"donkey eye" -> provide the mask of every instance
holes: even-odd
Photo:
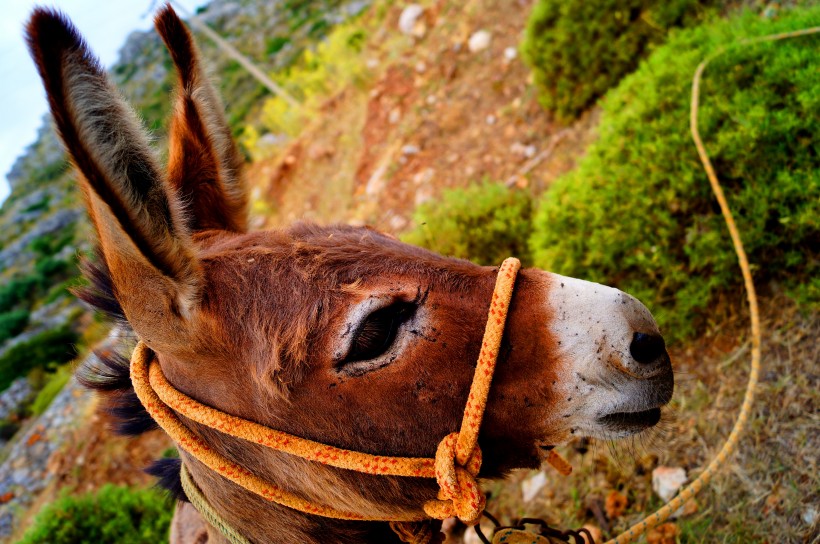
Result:
[[[399,327],[413,315],[416,305],[408,302],[400,302],[372,312],[359,327],[353,338],[347,355],[342,364],[373,359],[383,354],[393,343],[397,334]]]

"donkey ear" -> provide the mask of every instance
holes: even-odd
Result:
[[[165,184],[138,118],[108,81],[99,63],[69,20],[56,10],[36,8],[27,25],[27,43],[46,89],[52,115],[64,144],[81,174],[81,183],[117,293],[129,319],[142,336],[139,321],[148,323],[146,330],[157,330],[157,318],[172,313],[178,317],[188,315],[198,297],[201,273],[178,201]]]
[[[247,231],[247,194],[242,174],[243,159],[236,146],[223,113],[221,100],[201,67],[198,52],[190,33],[169,4],[155,16],[155,26],[166,45],[178,70],[179,78],[178,96],[171,124],[170,134],[169,179],[189,211],[189,227],[193,230],[218,229],[240,232]]]

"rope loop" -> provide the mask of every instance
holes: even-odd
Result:
[[[450,517],[456,517],[469,526],[475,525],[480,519],[486,503],[486,499],[477,482],[476,477],[481,467],[482,457],[480,448],[476,445],[463,465],[457,460],[457,449],[459,433],[452,433],[444,438],[439,444],[436,454],[435,471],[436,479],[439,486],[438,499],[429,501],[424,505],[424,509],[427,514],[436,519],[444,519]]]

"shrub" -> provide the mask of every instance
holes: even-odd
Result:
[[[29,409],[32,414],[36,416],[41,416],[51,404],[54,399],[68,382],[71,377],[71,369],[66,365],[60,367],[53,373],[48,376],[45,383],[42,388],[37,394]]]
[[[71,268],[72,262],[67,260],[50,257],[43,257],[35,263],[35,270],[43,279],[40,286],[46,288],[49,283],[47,279],[63,274]]]
[[[57,329],[45,331],[24,342],[14,345],[0,357],[0,391],[5,390],[15,378],[26,375],[31,369],[41,367],[45,368],[51,365],[58,365],[70,361],[75,355],[74,345],[79,336],[66,325]]]
[[[350,85],[360,85],[367,80],[368,74],[362,51],[366,34],[354,21],[335,26],[326,39],[318,44],[315,51],[305,50],[295,64],[276,76],[277,83],[302,103],[301,108],[295,108],[279,96],[275,96],[266,101],[263,107],[261,120],[265,129],[270,132],[292,136],[298,135],[304,127],[305,120],[317,112],[322,101],[332,94]]]
[[[29,244],[30,249],[41,256],[50,256],[56,254],[66,246],[73,242],[75,234],[75,226],[73,224],[58,233],[52,233],[40,235]]]
[[[6,312],[10,310],[19,303],[28,299],[28,298],[40,284],[43,279],[38,275],[32,275],[28,276],[20,277],[11,280],[5,285],[0,288],[0,312]]]
[[[516,256],[524,262],[530,261],[527,245],[527,240],[531,232],[532,201],[528,194],[522,191],[508,188],[501,184],[486,181],[465,189],[446,190],[439,200],[422,204],[414,214],[415,228],[402,236],[403,241],[424,247],[445,255],[468,259],[483,265],[497,265],[510,256]]]
[[[665,41],[671,28],[691,25],[702,19],[706,12],[705,7],[717,3],[716,0],[586,0],[582,2],[572,2],[564,0],[538,0],[529,18],[521,48],[523,57],[532,69],[542,104],[563,120],[571,120],[593,104],[610,88],[616,85],[622,77],[633,71],[654,46]]]
[[[617,285],[645,301],[673,339],[693,333],[697,316],[703,317],[721,294],[741,300],[742,284],[730,239],[689,135],[690,82],[696,67],[706,55],[742,38],[820,25],[820,7],[791,12],[778,21],[759,20],[751,14],[678,33],[605,99],[598,138],[576,170],[556,181],[541,202],[535,218],[531,245],[536,265],[563,273]],[[820,145],[815,138],[820,121],[820,63],[816,55],[819,37],[805,37],[778,42],[735,48],[714,60],[707,68],[701,90],[700,129],[730,203],[752,263],[757,284],[773,280],[784,283],[811,305],[819,301],[817,249],[820,245]]]
[[[28,324],[30,316],[29,312],[26,310],[16,310],[14,311],[10,311],[0,314],[0,344],[20,333]]]
[[[173,509],[171,503],[157,490],[140,490],[114,486],[109,484],[100,489],[97,493],[78,496],[65,496],[43,508],[36,517],[32,526],[17,544],[49,543],[54,544],[69,544],[115,542],[119,544],[139,544],[149,542],[167,542],[169,527]]]

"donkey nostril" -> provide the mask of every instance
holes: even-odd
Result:
[[[630,347],[630,352],[635,361],[642,364],[648,364],[657,361],[661,356],[665,354],[665,343],[663,337],[658,335],[635,332]]]

